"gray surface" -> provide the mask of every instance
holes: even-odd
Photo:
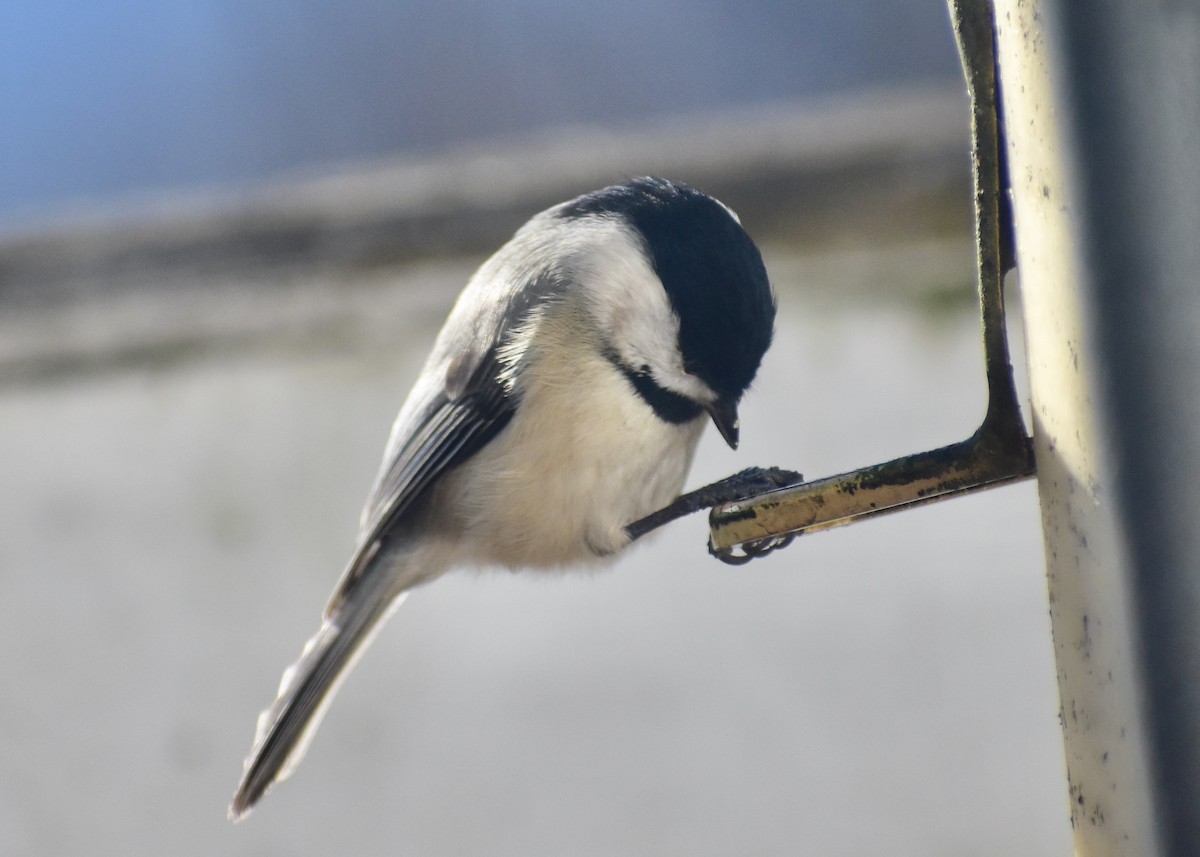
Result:
[[[323,335],[149,368],[134,366],[0,387],[0,436],[7,471],[0,491],[4,698],[0,705],[0,849],[6,854],[380,854],[467,855],[594,854],[1063,855],[1069,853],[1065,785],[1034,486],[1024,484],[801,540],[780,556],[732,570],[706,557],[702,519],[684,520],[604,573],[561,576],[456,573],[413,595],[350,680],[301,770],[237,828],[223,818],[258,711],[312,629],[351,543],[356,517],[392,416],[432,337],[439,311],[407,313],[396,299]],[[782,294],[778,340],[743,411],[743,449],[735,455],[706,436],[691,485],[752,463],[793,466],[814,477],[961,438],[983,414],[982,360],[969,304],[934,313],[935,301],[839,301],[833,284],[886,280],[895,257],[860,253],[812,260],[767,255]],[[941,263],[948,283],[961,284],[970,249]]]

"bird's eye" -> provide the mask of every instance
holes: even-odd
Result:
[[[651,368],[649,364],[644,363],[639,367],[639,372],[644,375],[651,375]]]

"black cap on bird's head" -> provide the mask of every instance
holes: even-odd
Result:
[[[735,448],[738,440],[737,404],[753,379],[772,338],[776,303],[760,253],[731,210],[715,199],[687,185],[659,178],[639,178],[585,195],[559,208],[560,216],[616,215],[624,219],[641,238],[648,259],[664,288],[678,321],[678,346],[686,372],[701,380],[718,398],[699,406],[709,412],[725,440]]]

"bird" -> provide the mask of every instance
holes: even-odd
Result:
[[[275,701],[262,714],[228,815],[236,822],[299,764],[335,692],[376,634],[409,591],[454,567],[563,568],[608,562],[632,541],[626,526],[668,504],[683,488],[699,438],[709,419],[734,450],[739,440],[738,404],[751,384],[773,337],[777,301],[759,250],[729,206],[685,183],[643,176],[596,190],[537,213],[476,271],[460,294],[391,430],[381,465],[361,515],[356,545],[323,613],[319,630],[284,674]]]

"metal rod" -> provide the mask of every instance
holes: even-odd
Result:
[[[982,425],[969,440],[713,508],[710,514],[710,549],[721,558],[740,558],[735,549],[753,552],[756,544],[765,544],[785,535],[819,530],[1033,476],[1035,469],[1032,445],[1022,422],[1007,344],[1002,286],[1001,219],[1001,156],[995,80],[994,36],[990,5],[984,0],[951,0],[951,11],[972,107],[972,169],[974,182],[978,287],[989,403]]]

